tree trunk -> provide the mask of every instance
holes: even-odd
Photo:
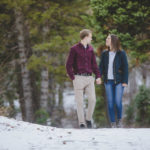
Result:
[[[24,29],[23,24],[23,16],[20,10],[15,10],[16,20],[16,26],[18,42],[19,52],[19,56],[20,60],[21,68],[22,81],[23,93],[25,104],[25,120],[31,122],[35,121],[34,120],[33,110],[32,99],[32,93],[29,75],[29,70],[27,68],[27,61],[26,54],[25,41],[23,29]]]
[[[48,82],[49,75],[48,74],[48,69],[45,67],[43,67],[41,73],[41,95],[40,104],[41,108],[45,110],[46,111],[48,111],[48,95],[49,91]],[[46,37],[49,30],[50,29],[46,26],[44,26],[43,29],[43,42],[47,41],[46,40]],[[42,53],[42,54],[45,58],[47,55],[46,51],[44,50]],[[47,63],[47,59],[46,57],[46,61]]]
[[[49,76],[49,88],[51,92],[49,94],[48,109],[49,107],[48,113],[49,111],[50,116],[53,116],[53,112],[56,106],[55,101],[55,94],[56,96],[55,91],[56,87],[53,73],[50,73]]]
[[[43,68],[41,72],[41,97],[40,104],[41,108],[47,111],[48,101],[48,70],[45,68]]]
[[[40,108],[40,91],[37,86],[36,84],[37,76],[36,72],[35,71],[31,69],[32,70],[29,70],[31,84],[32,92],[32,99],[33,107],[34,115]],[[24,34],[25,32],[24,36],[25,34],[25,44],[26,48],[27,52],[26,50],[26,55],[27,59],[31,57],[29,56],[32,56],[33,52],[31,46],[31,42],[29,41],[31,41],[29,33],[29,24],[27,20],[25,23],[24,32],[25,30]]]
[[[33,108],[34,114],[39,110],[40,106],[40,91],[35,83],[36,83],[36,73],[32,70],[30,70],[30,76],[31,82],[32,92],[32,96]]]
[[[21,68],[20,63],[19,65],[17,61],[16,64],[16,70],[17,74],[16,72],[17,76],[17,92],[19,96],[19,101],[21,110],[22,120],[26,121],[25,120],[25,102],[23,97],[23,93],[22,80],[21,72]]]
[[[63,85],[61,84],[59,84],[58,95],[58,100],[59,100],[58,104],[59,108],[61,108],[62,110],[63,106]]]
[[[65,114],[64,108],[63,105],[63,95],[64,87],[62,83],[59,84],[58,95],[58,101],[59,99],[58,106],[58,113],[59,111],[58,115],[58,119],[59,127],[62,127],[62,119],[64,118]]]

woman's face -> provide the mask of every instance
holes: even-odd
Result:
[[[109,46],[110,48],[111,44],[111,38],[109,34],[108,37],[106,39],[106,46]]]

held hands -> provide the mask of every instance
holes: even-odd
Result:
[[[97,78],[96,81],[97,86],[98,85],[102,84],[101,78]],[[126,83],[122,83],[123,88],[124,87],[127,87],[127,84]]]
[[[101,78],[97,78],[96,80],[96,84],[99,85],[102,83]]]

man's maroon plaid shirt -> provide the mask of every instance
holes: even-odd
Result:
[[[75,77],[74,76],[75,74],[88,73],[92,73],[90,74],[94,73],[96,75],[96,79],[97,78],[101,77],[96,61],[95,55],[93,49],[91,45],[88,45],[86,49],[85,49],[83,45],[79,42],[79,43],[75,45],[72,47],[71,47],[69,55],[67,60],[66,67],[67,72],[69,76],[73,81]]]

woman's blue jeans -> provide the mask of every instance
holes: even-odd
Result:
[[[116,84],[115,85],[114,80],[109,80],[107,81],[109,82],[105,83],[105,87],[107,98],[108,109],[109,117],[111,122],[116,122],[115,119],[115,107],[116,105],[117,115],[117,119],[121,119],[122,117],[122,99],[124,88],[122,85],[122,83]]]

